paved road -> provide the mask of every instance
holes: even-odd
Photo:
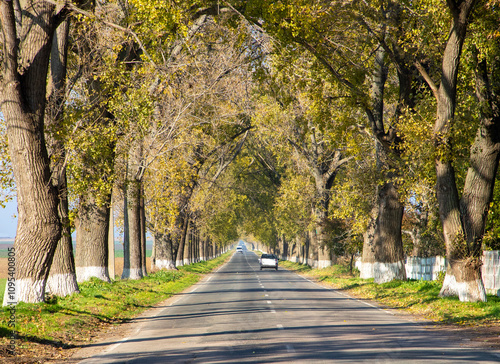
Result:
[[[111,342],[102,353],[80,363],[317,363],[423,363],[500,363],[500,354],[461,347],[459,343],[450,341],[435,332],[425,330],[422,325],[399,317],[366,303],[345,296],[333,290],[325,289],[295,274],[282,269],[260,271],[256,255],[252,251],[234,254],[231,260],[218,271],[167,305],[140,319],[134,333],[121,341]]]

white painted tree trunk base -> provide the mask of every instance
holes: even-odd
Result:
[[[360,271],[360,278],[365,279],[369,279],[374,278],[374,263],[372,263],[360,262],[357,266]]]
[[[123,270],[123,272],[121,278],[122,279],[138,280],[143,278],[142,269],[138,268],[127,268]]]
[[[155,267],[159,269],[177,270],[176,266],[174,262],[174,261],[166,259],[157,259],[155,263]]]
[[[318,268],[318,261],[315,259],[308,259],[308,263],[311,267],[311,268],[315,269]]]
[[[321,269],[326,268],[331,266],[332,264],[331,260],[318,260],[318,268]]]
[[[183,266],[184,264],[183,260],[176,260],[176,267]]]
[[[461,282],[457,282],[455,275],[446,274],[443,283],[439,296],[442,297],[447,297],[458,296],[461,302],[486,302],[487,300],[486,291],[483,283],[481,279],[477,279],[473,281]]]
[[[7,282],[6,288],[4,293],[3,306],[7,306],[11,304],[16,304],[20,302],[31,303],[39,303],[44,301],[44,297],[46,284],[45,280],[34,281],[31,279],[19,279],[14,282],[14,286],[10,285],[15,289],[9,289],[9,282]]]
[[[405,263],[403,260],[398,262],[390,263],[377,262],[373,263],[361,262],[360,267],[360,278],[367,279],[374,278],[375,283],[384,283],[389,282],[393,280],[406,280],[406,274]]]
[[[89,280],[93,277],[97,278],[106,282],[110,282],[111,281],[109,277],[108,269],[107,267],[92,266],[88,267],[76,267],[76,274],[78,283],[84,282]]]
[[[57,274],[49,275],[46,286],[46,293],[61,297],[65,297],[74,293],[79,293],[79,288],[77,282],[76,274],[68,273],[63,274]]]

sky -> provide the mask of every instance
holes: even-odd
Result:
[[[17,202],[15,198],[8,202],[5,208],[0,208],[0,238],[4,238],[6,237],[10,238],[14,238],[16,234],[17,222],[17,218],[13,216],[17,215]]]

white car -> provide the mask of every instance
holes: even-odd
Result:
[[[243,253],[243,249],[242,246],[237,246],[236,251],[236,252]]]
[[[278,259],[275,255],[271,254],[262,254],[262,255],[259,260],[260,268],[261,271],[264,268],[273,268],[278,271]]]

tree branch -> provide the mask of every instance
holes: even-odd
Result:
[[[225,163],[221,166],[220,166],[218,170],[212,179],[212,183],[216,183],[215,182],[223,171],[233,162],[236,157],[240,152],[244,143],[245,143],[248,133],[246,130],[245,134],[240,142],[235,148],[233,153],[230,159]]]
[[[427,83],[431,89],[436,100],[438,100],[438,88],[423,66],[419,61],[416,61],[415,64],[416,67],[419,72]]]
[[[85,10],[81,9],[74,5],[70,3],[63,3],[56,1],[51,0],[47,0],[47,2],[54,4],[57,6],[67,5],[68,9],[74,12],[85,16],[90,19],[93,19],[102,23],[112,28],[119,30],[132,36],[135,40],[153,67],[158,68],[156,64],[151,57],[136,33],[131,30],[132,29],[125,28],[117,24],[104,20],[92,13]]]
[[[15,82],[19,83],[18,64],[18,47],[14,9],[12,1],[0,1],[0,22],[3,38],[4,65],[3,69],[4,85],[8,83]]]

